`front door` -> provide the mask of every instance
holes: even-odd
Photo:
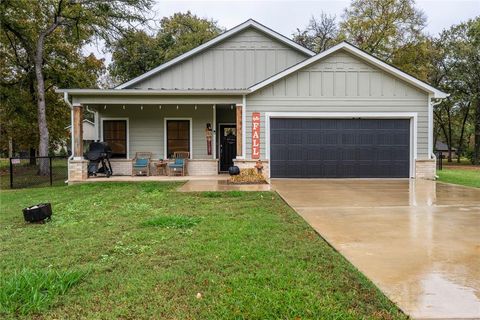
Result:
[[[236,126],[231,124],[219,124],[220,142],[219,140],[220,150],[219,154],[220,156],[220,171],[228,171],[229,167],[233,165],[233,160],[236,156]]]

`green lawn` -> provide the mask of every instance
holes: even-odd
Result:
[[[480,188],[480,169],[474,169],[446,168],[442,170],[437,170],[437,174],[439,177],[439,181],[450,183],[463,185],[467,186]]]
[[[64,187],[1,191],[0,213],[0,306],[1,318],[78,319],[311,319],[407,319],[404,315],[369,281],[323,240],[290,208],[274,193],[209,192],[188,194],[175,192],[178,183],[96,183]],[[44,201],[51,201],[54,213],[52,222],[41,225],[24,224],[21,208]]]

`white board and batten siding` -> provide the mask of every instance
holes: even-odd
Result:
[[[137,83],[133,84],[128,88],[155,89],[244,89],[265,79],[299,62],[304,60],[308,57],[305,53],[295,50],[281,42],[270,37],[254,28],[247,28],[209,49],[194,55],[182,62],[174,65]]]
[[[269,85],[247,96],[246,121],[246,158],[251,159],[252,112],[261,112],[261,158],[266,159],[265,130],[265,114],[270,112],[349,113],[417,113],[417,159],[428,159],[428,94],[342,50],[276,81]]]

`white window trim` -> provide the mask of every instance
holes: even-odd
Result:
[[[130,156],[130,147],[129,128],[129,118],[127,117],[101,117],[100,134],[100,139],[103,143],[104,142],[103,131],[103,126],[104,128],[103,122],[106,120],[126,120],[126,142],[127,146],[126,155],[126,159],[131,159]]]
[[[167,117],[165,118],[164,119],[164,159],[167,159],[167,121],[170,120],[188,120],[189,122],[189,159],[193,159],[193,145],[192,140],[193,136],[192,134],[193,130],[192,123],[193,125],[192,118],[184,117]]]
[[[409,156],[410,162],[410,177],[415,179],[415,164],[417,157],[417,123],[418,113],[409,113],[405,112],[391,113],[386,112],[382,113],[362,112],[350,113],[346,112],[268,112],[265,115],[265,156],[268,161],[270,158],[270,118],[306,118],[329,119],[347,119],[351,118],[374,119],[410,119],[410,152]],[[268,165],[268,178],[270,178],[270,167],[272,166]]]

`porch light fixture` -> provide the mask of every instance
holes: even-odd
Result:
[[[125,110],[125,105],[123,105],[123,110]]]
[[[195,105],[194,109],[197,110],[197,105]]]
[[[107,106],[105,104],[104,106],[104,110],[106,110]]]
[[[159,105],[159,110],[163,109],[162,108],[162,105]]]
[[[233,110],[233,105],[231,105],[231,110]]]
[[[179,108],[178,104],[176,107],[177,111]]]
[[[141,110],[143,110],[143,104],[141,107]]]

